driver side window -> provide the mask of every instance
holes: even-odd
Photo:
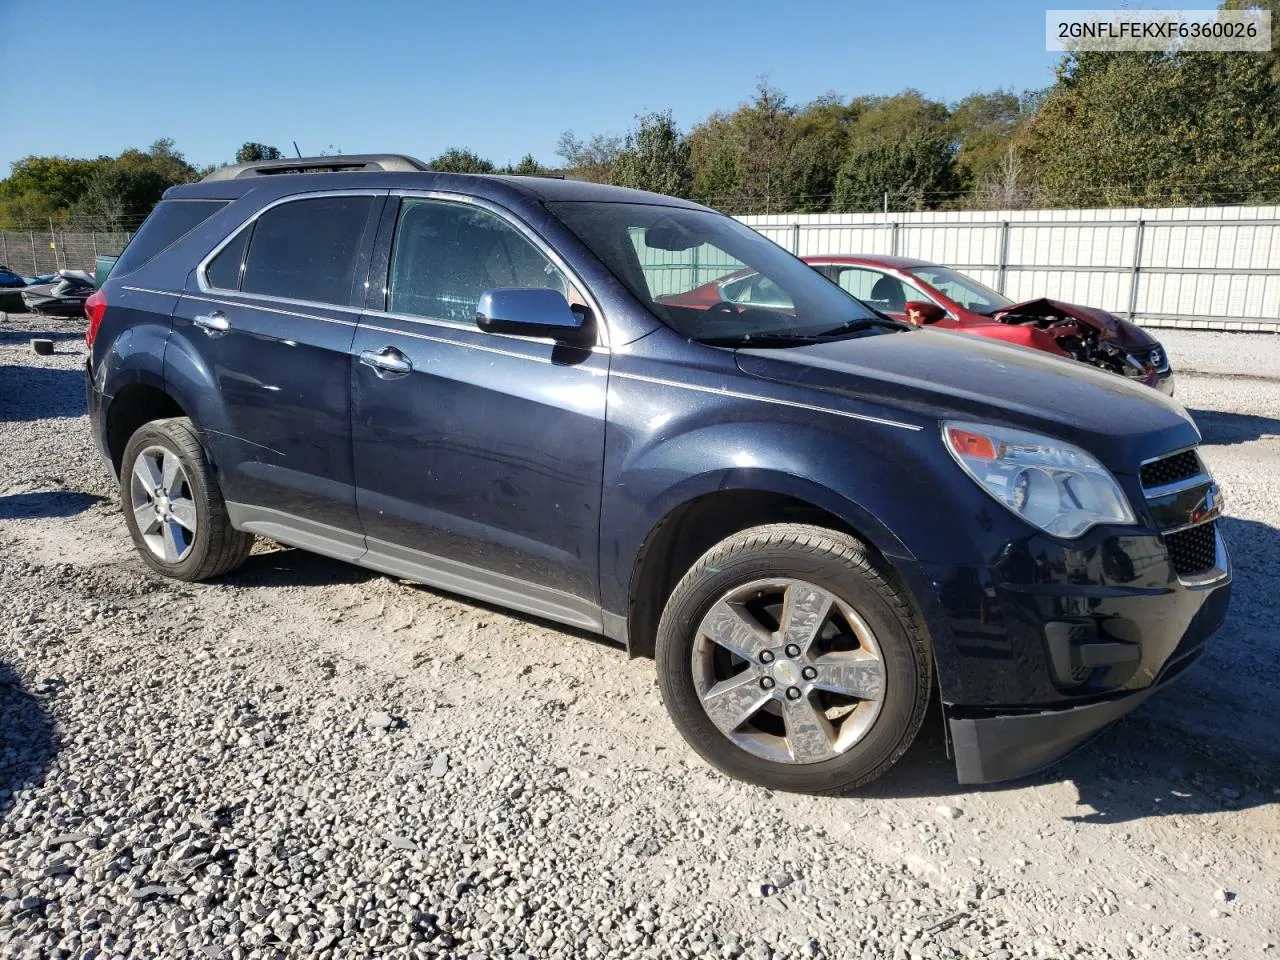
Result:
[[[388,293],[387,311],[470,324],[475,322],[476,305],[486,289],[518,287],[543,288],[560,291],[571,304],[586,302],[564,275],[529,239],[500,217],[477,206],[447,201],[407,199],[402,204],[393,250]]]
[[[842,289],[883,312],[890,313],[904,313],[907,300],[921,298],[916,292],[899,279],[883,272],[864,267],[850,267],[839,270],[838,282]]]

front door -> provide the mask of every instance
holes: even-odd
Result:
[[[384,311],[370,311],[362,317],[353,346],[352,432],[357,502],[369,549],[367,564],[468,594],[588,627],[598,626],[598,530],[603,461],[608,353],[560,346],[549,341],[483,333],[475,325],[476,306],[484,289],[506,287],[547,287],[563,291],[571,303],[585,304],[578,287],[523,228],[501,213],[470,202],[408,197],[402,199],[392,238]]]
[[[198,393],[211,407],[198,417],[224,476],[222,486],[235,514],[265,532],[275,514],[355,534],[359,533],[350,452],[350,351],[360,311],[351,305],[363,299],[369,250],[384,197],[368,193],[299,199],[268,208],[221,247],[177,305],[170,349],[194,352],[195,363],[169,366],[204,371],[217,390]]]

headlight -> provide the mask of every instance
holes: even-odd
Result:
[[[945,445],[962,468],[996,500],[1029,523],[1055,536],[1071,540],[1098,524],[1131,524],[1137,522],[1127,499],[1110,472],[1091,455],[1077,447],[1041,435],[1003,427],[949,421],[942,424]]]

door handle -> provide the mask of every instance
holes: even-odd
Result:
[[[193,323],[211,337],[218,337],[227,333],[230,329],[230,325],[224,314],[220,311],[214,311],[205,315],[198,315],[193,318]]]
[[[392,346],[388,346],[379,351],[365,350],[360,353],[359,358],[361,363],[371,367],[378,376],[385,378],[394,378],[406,375],[412,371],[413,367],[412,362],[401,352]]]

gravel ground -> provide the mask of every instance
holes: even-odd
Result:
[[[954,783],[936,713],[900,766],[861,794],[844,800],[777,794],[727,780],[701,764],[666,721],[651,667],[600,641],[264,541],[244,568],[216,585],[185,585],[156,578],[136,559],[83,418],[81,324],[14,316],[0,323],[0,957],[539,957],[1070,958],[1264,957],[1280,955],[1275,894],[1280,890],[1280,738],[1274,736],[1280,643],[1272,572],[1280,560],[1280,381],[1187,374],[1178,389],[1205,429],[1205,455],[1228,494],[1237,591],[1229,625],[1185,679],[1050,772],[1013,784],[964,791]],[[1195,367],[1200,342],[1226,372],[1265,368],[1280,378],[1280,338],[1166,336],[1179,368]],[[34,329],[56,333],[58,353],[37,358],[25,344]]]

